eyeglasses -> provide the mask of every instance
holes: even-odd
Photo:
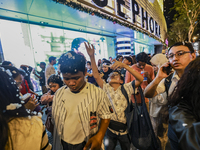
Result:
[[[178,51],[178,52],[174,54],[172,53],[168,55],[168,59],[173,59],[174,55],[176,58],[179,58],[183,56],[183,55],[187,53],[192,53],[189,51]]]

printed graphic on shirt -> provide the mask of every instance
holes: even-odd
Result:
[[[97,127],[97,120],[96,111],[94,112],[90,112],[90,129],[92,129],[96,127]]]

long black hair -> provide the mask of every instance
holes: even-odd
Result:
[[[2,67],[0,67],[0,108],[0,149],[3,150],[4,150],[6,144],[8,140],[9,135],[9,131],[8,122],[12,120],[13,118],[22,117],[26,117],[29,115],[26,110],[24,106],[23,106],[19,97],[19,90],[9,70]],[[12,103],[16,103],[22,106],[17,109],[11,110],[7,110],[7,106],[11,104]]]
[[[200,81],[200,57],[197,57],[195,60],[191,61],[185,69],[183,74],[178,83],[175,90],[174,91],[169,97],[168,99],[169,105],[174,106],[181,102],[182,101],[184,101],[190,105],[195,109],[192,110],[196,112],[199,111],[200,105],[200,85],[199,87]],[[199,115],[198,117],[200,117]]]

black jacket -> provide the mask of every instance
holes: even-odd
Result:
[[[179,148],[183,150],[200,150],[200,121],[199,117],[200,115],[200,111],[196,112],[194,112],[194,107],[193,109],[192,105],[185,101],[181,101],[179,104],[169,109],[169,121],[178,139],[179,143]]]

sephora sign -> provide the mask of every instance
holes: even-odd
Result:
[[[116,0],[117,6],[117,10],[114,11],[118,14],[115,14],[125,19],[127,19],[127,16],[130,16],[131,20],[129,20],[131,23],[136,24],[141,24],[141,27],[146,30],[160,38],[160,27],[156,21],[155,21],[153,17],[149,15],[147,11],[144,10],[144,8],[140,7],[136,1],[134,0],[130,0],[130,3],[133,4],[129,7],[131,7],[128,11],[130,12],[126,14],[123,12],[122,11],[122,6],[126,5],[124,0]],[[93,0],[93,4],[94,3],[99,7],[104,7],[108,5],[108,0]],[[141,19],[138,19],[139,18]]]

